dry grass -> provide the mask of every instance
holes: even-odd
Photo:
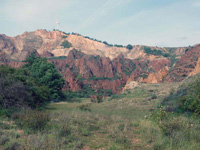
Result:
[[[76,150],[80,149],[87,150],[134,150],[173,149],[197,149],[198,140],[200,140],[200,136],[195,133],[199,127],[197,123],[193,119],[188,119],[183,116],[180,122],[180,126],[185,125],[184,130],[174,130],[173,136],[165,135],[163,131],[164,127],[168,125],[163,123],[163,127],[152,119],[151,115],[153,111],[160,103],[164,96],[168,94],[172,88],[177,89],[177,83],[168,83],[166,84],[158,84],[144,85],[131,91],[114,98],[110,101],[104,101],[102,104],[94,103],[87,105],[91,111],[80,109],[81,105],[90,103],[90,99],[84,99],[79,103],[70,103],[66,102],[51,104],[46,108],[50,116],[50,120],[47,127],[41,131],[31,133],[27,133],[24,129],[20,129],[16,126],[11,128],[9,127],[7,131],[3,130],[0,131],[2,141],[5,140],[4,144],[1,145],[0,149],[5,149],[14,147],[24,149],[72,149]],[[156,99],[152,99],[152,94],[154,94],[158,97]],[[8,140],[3,139],[5,136],[9,138]],[[9,126],[12,124],[6,124]],[[187,138],[188,142],[185,141]],[[188,130],[188,132],[184,131]]]

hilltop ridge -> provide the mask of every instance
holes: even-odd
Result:
[[[111,45],[106,42],[102,42],[95,39],[90,38],[86,36],[85,37],[79,34],[74,34],[76,33],[71,34],[65,33],[61,31],[48,31],[40,29],[32,32],[25,32],[21,35],[14,37],[9,37],[5,35],[0,35],[0,50],[6,53],[11,59],[18,60],[24,60],[29,52],[35,49],[41,55],[45,55],[47,52],[52,53],[55,57],[62,56],[67,56],[70,50],[74,49],[74,48],[87,54],[92,55],[98,55],[102,57],[108,57],[112,60],[121,54],[123,54],[125,58],[132,59],[141,59],[152,60],[158,58],[163,56],[161,55],[152,55],[151,53],[147,54],[144,49],[150,48],[152,50],[158,50],[165,54],[170,54],[174,55],[179,56],[183,55],[185,50],[187,49],[186,47],[170,48],[154,47],[150,46],[136,45],[132,45],[132,49],[128,49],[124,46],[120,45]],[[71,45],[67,47],[62,46],[63,42],[68,41]]]

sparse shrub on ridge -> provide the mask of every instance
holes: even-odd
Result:
[[[129,44],[125,47],[130,50],[134,48],[133,47],[131,44]]]
[[[72,44],[66,40],[60,45],[63,46],[64,48],[68,48],[72,47]]]
[[[144,47],[144,52],[148,54],[149,56],[149,54],[154,55],[162,56],[167,57],[169,57],[171,55],[167,53],[164,53],[160,50],[153,49],[153,50],[149,47]]]

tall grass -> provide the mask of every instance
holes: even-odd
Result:
[[[139,88],[127,93],[120,95],[120,99],[116,97],[102,103],[90,103],[90,99],[85,99],[81,102],[77,103],[70,103],[64,102],[51,104],[47,107],[45,112],[39,112],[26,118],[24,116],[24,120],[28,119],[30,123],[28,126],[20,125],[16,122],[10,122],[10,120],[5,118],[0,118],[0,144],[1,142],[0,149],[68,149],[73,150],[84,149],[127,150],[132,150],[136,149],[147,150],[177,150],[175,149],[185,150],[192,149],[190,150],[200,149],[200,119],[196,116],[191,117],[184,114],[181,115],[167,112],[162,108],[158,107],[166,94],[169,93],[171,88],[176,86],[165,84],[167,85],[150,85]],[[48,121],[44,124],[43,128],[35,128],[31,131],[26,129],[34,126],[41,122],[41,118],[37,118],[37,113],[44,113],[49,115],[41,115],[45,118],[48,116]],[[158,97],[152,100],[152,94],[154,94]],[[82,108],[83,106],[87,108],[87,110]]]

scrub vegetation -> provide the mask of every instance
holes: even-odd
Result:
[[[131,90],[127,90],[120,94],[107,97],[99,97],[96,102],[91,102],[90,98],[72,97],[68,97],[67,93],[63,94],[61,88],[63,85],[63,80],[52,65],[42,58],[32,55],[26,59],[27,64],[20,69],[14,69],[7,66],[1,66],[0,77],[0,103],[1,107],[0,112],[0,149],[10,150],[19,149],[41,149],[70,149],[79,150],[77,149],[90,150],[102,149],[109,150],[170,150],[195,150],[200,149],[200,119],[199,114],[200,110],[199,105],[200,101],[199,90],[199,75],[186,80],[182,84],[178,83],[143,84]],[[63,102],[49,103],[51,98],[62,98]],[[35,72],[39,65],[40,70]],[[51,80],[57,77],[57,81]],[[22,96],[17,96],[21,92]],[[13,100],[15,94],[15,99]]]

